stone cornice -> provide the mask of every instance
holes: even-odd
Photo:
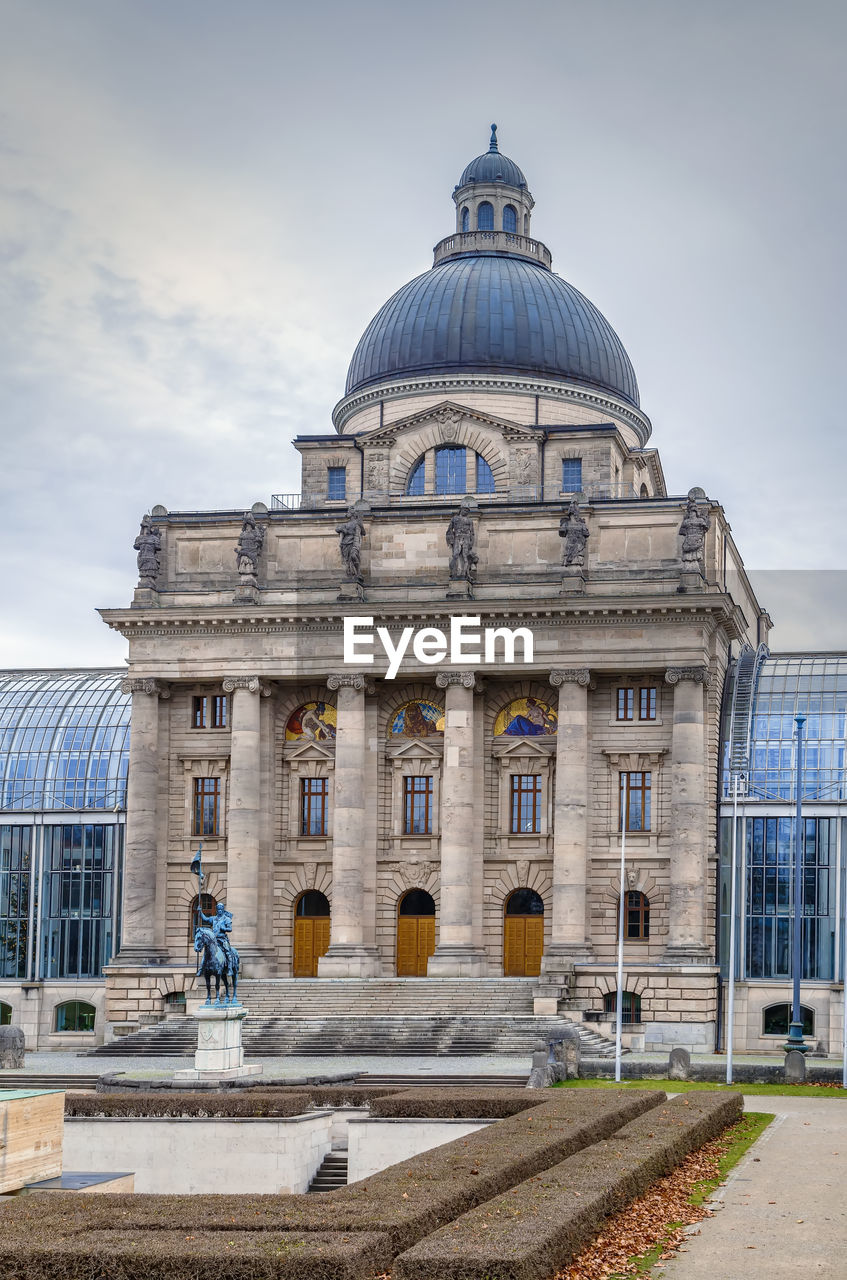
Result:
[[[707,666],[690,666],[668,667],[665,673],[665,682],[671,685],[675,685],[682,681],[688,681],[700,683],[706,686],[710,684],[711,676]]]
[[[556,383],[540,379],[469,373],[392,381],[388,378],[344,398],[334,408],[332,418],[336,430],[341,436],[349,418],[359,410],[373,403],[420,394],[442,392],[448,400],[459,390],[469,391],[510,392],[529,395],[539,394],[549,398],[578,403],[612,414],[625,422],[636,434],[643,448],[652,433],[649,419],[637,409],[611,396],[573,384]]]
[[[257,693],[264,697],[269,697],[273,691],[270,685],[264,684],[258,675],[252,676],[237,676],[225,677],[222,682],[222,688],[225,693],[231,693],[238,689],[244,689],[251,693]]]
[[[549,675],[549,683],[555,687],[559,687],[563,684],[573,682],[586,687],[590,685],[591,681],[590,671],[588,667],[584,668],[552,669]]]
[[[435,681],[437,687],[444,689],[452,685],[458,685],[473,690],[476,684],[476,674],[472,671],[460,671],[456,672],[446,671],[441,671],[436,674]]]
[[[127,677],[120,682],[120,691],[125,694],[142,693],[166,699],[170,698],[171,694],[170,687],[158,679],[150,678],[141,678]]]

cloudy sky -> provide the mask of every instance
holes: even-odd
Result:
[[[328,430],[354,346],[373,313],[397,287],[431,265],[431,246],[453,227],[452,189],[465,163],[487,147],[488,123],[498,121],[502,149],[523,167],[536,200],[533,230],[554,252],[554,269],[593,299],[618,331],[634,363],[672,494],[698,484],[723,503],[783,645],[847,648],[847,430],[840,401],[845,365],[845,154],[847,9],[842,0],[524,0],[524,4],[366,0],[0,0],[0,436],[0,666],[120,664],[126,650],[93,610],[129,602],[136,575],[132,544],[141,514],[157,502],[172,509],[239,508],[299,486],[293,434]]]

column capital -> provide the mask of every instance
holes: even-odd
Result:
[[[451,685],[460,685],[468,689],[474,689],[476,681],[475,673],[471,671],[462,671],[460,672],[440,672],[436,674],[435,682],[437,687],[444,689]]]
[[[591,681],[590,670],[586,668],[569,668],[567,669],[552,669],[549,675],[549,683],[555,687],[559,687],[566,683],[575,683],[584,687],[590,686]]]
[[[238,689],[244,689],[251,693],[257,693],[264,697],[269,697],[272,692],[271,686],[261,681],[260,677],[255,676],[241,676],[225,677],[222,682],[222,688],[225,693],[231,693]]]
[[[711,677],[708,668],[704,665],[669,667],[665,673],[665,682],[671,685],[675,685],[682,681],[689,681],[709,686]]]
[[[332,692],[344,687],[348,687],[358,690],[362,690],[371,695],[375,692],[375,684],[363,673],[357,672],[355,673],[335,673],[327,676],[327,686]]]
[[[171,691],[169,686],[156,679],[150,678],[142,678],[128,677],[120,681],[120,691],[125,694],[142,693],[166,699],[171,697]]]

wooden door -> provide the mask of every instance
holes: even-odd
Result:
[[[507,915],[504,920],[504,976],[527,977],[525,976],[539,976],[543,951],[543,915]]]
[[[330,918],[325,916],[315,917],[296,916],[294,920],[294,948],[293,977],[317,977],[318,958],[326,953],[329,945],[330,931]]]
[[[425,977],[427,973],[428,958],[433,954],[435,947],[435,916],[415,916],[399,915],[398,919],[397,934],[396,969],[397,976]]]

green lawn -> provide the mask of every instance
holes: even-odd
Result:
[[[605,1088],[658,1089],[669,1092],[678,1093],[689,1091],[736,1091],[749,1095],[772,1096],[808,1096],[820,1099],[835,1098],[847,1099],[847,1092],[839,1086],[794,1085],[778,1084],[749,1084],[737,1083],[730,1086],[713,1082],[685,1081],[651,1078],[643,1080],[629,1080],[618,1083],[608,1079],[581,1079],[558,1083],[551,1087],[562,1088]]]

